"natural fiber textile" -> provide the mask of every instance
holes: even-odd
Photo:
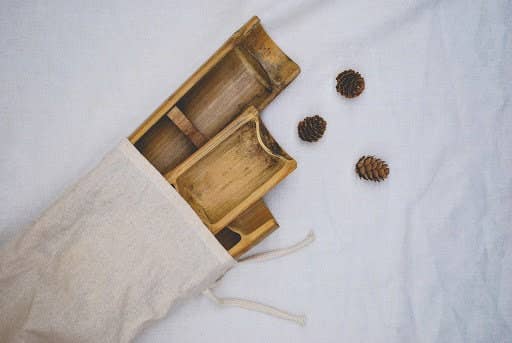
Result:
[[[164,179],[139,153],[129,142],[124,141],[106,156],[99,165],[69,190],[34,223],[30,228],[0,250],[0,342],[128,342],[149,322],[164,316],[176,301],[203,291],[227,270],[236,263],[215,239],[188,205]]]

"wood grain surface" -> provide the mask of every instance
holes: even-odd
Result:
[[[268,105],[300,72],[299,67],[281,51],[264,30],[257,17],[253,17],[226,42],[179,88],[156,109],[134,132],[129,139],[138,149],[162,174],[166,174],[183,162],[207,141],[216,135],[246,109],[251,106],[260,111]],[[278,227],[277,222],[261,199],[251,203],[248,208],[239,214],[243,217],[233,219],[233,228],[230,223],[226,229],[232,229],[242,236],[239,242],[228,251],[234,256],[238,256]],[[268,138],[265,129],[261,131],[262,140]],[[244,202],[243,208],[250,203]],[[234,200],[228,203],[233,204]]]

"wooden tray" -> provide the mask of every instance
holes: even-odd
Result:
[[[253,17],[239,30],[173,94],[160,105],[155,111],[129,138],[141,153],[163,174],[171,171],[221,130],[250,105],[261,111],[300,73],[299,67],[281,51],[264,30],[257,17]],[[248,209],[216,236],[219,240],[233,256],[238,256],[279,226],[261,199]],[[239,231],[247,238],[251,232],[250,240],[240,236]],[[231,225],[238,230],[231,230]]]
[[[282,150],[265,128],[255,107],[251,106],[219,133],[173,170],[165,175],[166,179],[175,186],[177,190],[191,206],[213,233],[217,233],[263,196],[269,190],[296,168],[296,162]]]

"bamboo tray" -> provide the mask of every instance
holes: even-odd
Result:
[[[150,116],[129,138],[132,143],[163,175],[170,172],[218,133],[246,109],[251,106],[261,112],[300,72],[299,67],[281,51],[264,30],[258,17],[253,17],[225,43],[179,88],[154,111]],[[216,235],[219,240],[232,256],[239,256],[279,226],[263,201],[258,200]]]
[[[260,120],[258,110],[251,106],[219,133],[177,167],[165,175],[166,179],[175,186],[177,190],[191,206],[213,233],[217,233],[258,200],[269,190],[296,168],[296,163],[275,141]]]

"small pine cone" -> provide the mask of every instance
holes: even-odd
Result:
[[[311,117],[306,117],[301,121],[299,122],[298,127],[298,134],[301,139],[305,141],[311,142],[315,142],[319,140],[323,135],[326,129],[327,124],[325,120],[318,115]]]
[[[365,88],[365,82],[363,77],[357,72],[351,69],[344,71],[338,75],[336,79],[337,81],[336,90],[342,95],[348,98],[351,98],[359,96]]]
[[[356,172],[362,179],[380,182],[387,178],[389,174],[389,170],[388,166],[386,162],[372,156],[362,156],[359,160],[356,165]]]

